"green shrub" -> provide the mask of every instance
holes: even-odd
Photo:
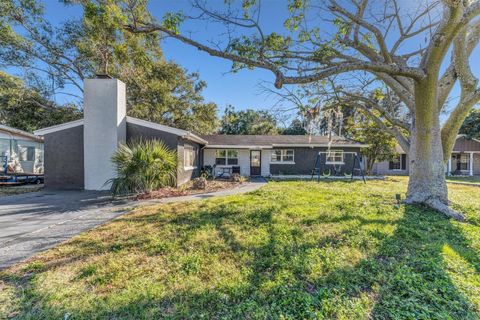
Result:
[[[118,149],[112,157],[112,161],[116,169],[117,177],[106,182],[111,184],[111,190],[114,195],[123,195],[130,194],[147,193],[163,187],[175,185],[177,166],[178,161],[176,152],[169,150],[167,146],[162,142],[158,140],[138,140],[125,144],[121,144]]]

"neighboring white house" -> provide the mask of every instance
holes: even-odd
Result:
[[[5,161],[10,170],[8,171],[32,173],[43,173],[44,167],[44,157],[43,138],[19,129],[12,128],[4,125],[0,125],[0,169],[3,173],[5,170]]]

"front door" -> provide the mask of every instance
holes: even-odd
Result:
[[[253,176],[260,176],[261,174],[261,150],[251,150],[250,153],[250,175]]]

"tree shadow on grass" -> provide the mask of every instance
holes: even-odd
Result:
[[[154,222],[158,228],[170,223],[176,228],[186,228],[190,231],[182,235],[179,241],[188,243],[197,231],[208,225],[214,228],[227,247],[234,255],[247,257],[243,267],[246,272],[246,283],[224,286],[220,285],[180,289],[159,297],[146,288],[141,297],[133,298],[115,306],[96,304],[87,310],[74,312],[73,318],[210,318],[236,319],[241,318],[328,318],[421,319],[474,319],[479,317],[479,310],[462,291],[461,285],[453,280],[451,274],[456,272],[455,267],[460,263],[470,265],[471,272],[465,279],[480,272],[480,260],[477,252],[471,249],[469,242],[455,222],[445,219],[429,210],[411,206],[402,207],[405,211],[403,217],[395,221],[386,219],[363,217],[346,212],[340,216],[331,218],[323,216],[316,220],[308,219],[297,225],[278,219],[276,215],[282,209],[280,205],[263,206],[242,215],[238,210],[227,205],[219,205],[213,208],[201,208],[187,215],[169,217],[139,216],[137,222],[141,225]],[[350,235],[356,230],[347,230],[335,236],[329,235],[310,240],[302,233],[301,225],[349,222],[354,220],[359,230],[370,224],[394,223],[395,230],[391,236],[378,235],[378,250],[355,265],[338,267],[330,262],[342,246],[352,246]],[[34,304],[37,312],[32,315],[62,315],[67,311],[58,300],[54,305],[38,301]],[[235,228],[241,228],[245,232],[262,228],[265,232],[263,240],[254,245],[247,244],[239,238]],[[325,271],[323,275],[312,279],[307,277],[312,267],[312,259],[320,262]],[[134,238],[126,242],[130,244],[120,250],[142,250],[146,243]],[[20,291],[27,283],[26,279],[11,279],[6,280]],[[32,300],[23,300],[23,310],[32,310]],[[31,313],[18,313],[18,319],[31,317]],[[35,284],[29,284],[31,293],[35,296]],[[94,243],[88,243],[95,248],[105,248]],[[130,217],[130,223],[136,223],[136,217]],[[112,250],[110,245],[106,250]]]
[[[442,217],[431,211],[413,206],[405,206],[405,216],[397,223],[395,233],[384,241],[375,255],[363,260],[355,266],[336,270],[326,277],[317,279],[316,288],[331,298],[333,293],[333,299],[336,303],[341,304],[365,294],[372,296],[375,303],[369,314],[369,319],[478,319],[480,311],[459,288],[459,284],[453,282],[449,271],[457,272],[453,269],[457,263],[469,264],[472,276],[478,276],[480,269],[480,260],[477,252],[470,248],[469,242],[460,229],[449,220]],[[456,253],[457,262],[447,260],[452,259],[447,256],[450,249]],[[336,315],[334,310],[329,316]],[[468,277],[467,273],[461,276]]]

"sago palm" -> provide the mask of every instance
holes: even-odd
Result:
[[[177,153],[169,149],[163,142],[154,139],[152,140],[138,140],[125,144],[121,144],[112,157],[112,161],[116,169],[117,177],[108,181],[111,185],[111,190],[114,195],[120,195],[150,192],[157,189],[167,186],[172,186],[176,183],[177,157]]]

